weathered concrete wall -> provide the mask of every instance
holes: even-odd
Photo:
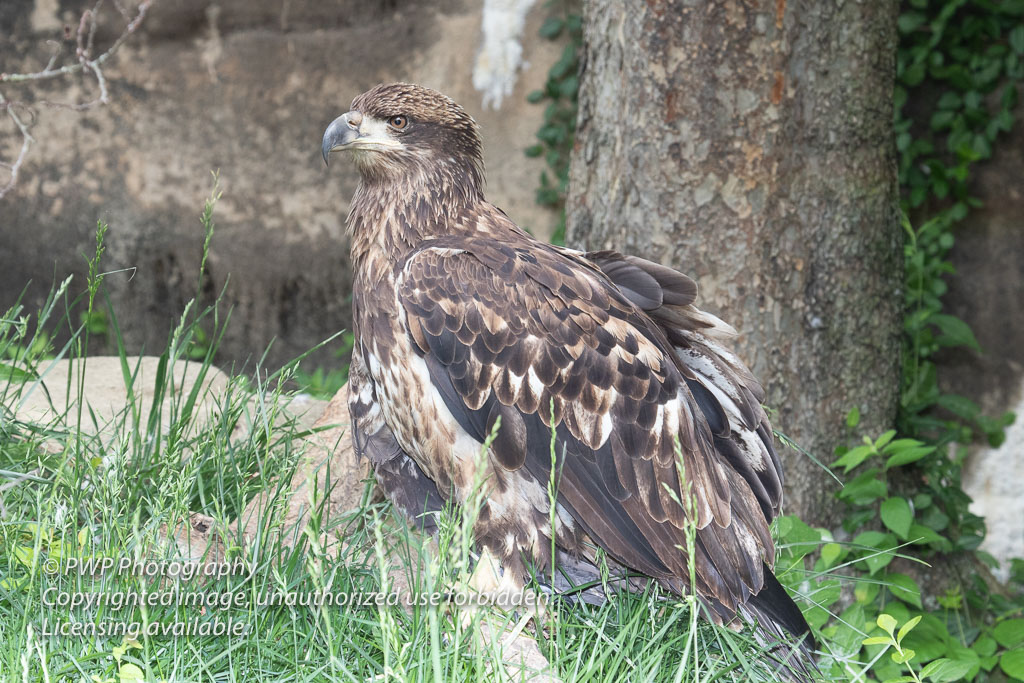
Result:
[[[983,547],[1004,562],[1011,557],[1024,557],[1024,496],[1020,496],[1024,473],[1024,184],[1024,127],[1019,123],[1024,117],[1024,103],[1017,106],[1014,130],[995,147],[993,158],[977,168],[971,191],[985,202],[983,207],[972,212],[958,231],[951,258],[958,273],[949,279],[950,289],[946,299],[948,312],[970,323],[985,354],[979,355],[965,350],[943,355],[940,373],[945,390],[965,395],[980,403],[986,413],[994,416],[1012,409],[1019,417],[1007,432],[1007,440],[999,449],[977,449],[968,460],[964,474],[964,488],[975,501],[973,511],[987,518],[988,536]]]
[[[1024,376],[1024,266],[1024,147],[1024,127],[1018,123],[1008,136],[996,145],[992,159],[978,166],[972,181],[972,194],[983,200],[984,206],[973,210],[958,229],[951,257],[957,273],[949,279],[949,291],[945,299],[948,312],[963,319],[971,325],[985,354],[980,355],[966,351],[946,354],[941,359],[949,389],[978,399],[990,413],[1006,410],[1020,398]],[[1015,120],[1019,122],[1024,118],[1023,104],[1016,107]]]
[[[1013,409],[1019,417],[1007,430],[1007,440],[997,449],[981,449],[972,455],[965,468],[963,483],[965,489],[973,500],[971,511],[985,518],[988,533],[982,547],[999,560],[1002,565],[995,575],[1005,581],[1009,575],[1009,559],[1024,557],[1024,500],[1021,495],[1021,486],[1024,479],[1024,399],[1014,405],[1004,406],[1000,409]]]
[[[319,150],[323,129],[361,92],[380,81],[409,80],[435,87],[453,96],[477,118],[484,131],[490,198],[520,223],[546,235],[556,218],[532,201],[542,162],[522,155],[541,123],[543,107],[525,103],[525,93],[540,86],[562,46],[536,37],[547,12],[540,2],[527,14],[523,40],[524,69],[498,111],[482,110],[482,94],[473,88],[472,74],[481,39],[480,2],[393,0],[382,2],[295,0],[163,0],[155,4],[141,29],[107,65],[112,104],[80,113],[61,109],[41,109],[32,133],[36,140],[15,191],[0,202],[0,311],[8,308],[31,279],[25,302],[35,311],[54,281],[75,272],[75,292],[84,289],[84,254],[91,254],[97,219],[110,222],[105,269],[137,268],[133,277],[112,274],[107,281],[130,351],[160,349],[196,287],[203,237],[199,216],[211,186],[211,171],[219,169],[224,194],[215,214],[217,225],[202,301],[208,302],[227,284],[225,303],[235,309],[217,362],[222,365],[258,357],[274,338],[271,364],[291,359],[349,323],[349,263],[343,224],[357,174],[343,162],[325,169]],[[86,3],[79,0],[3,0],[0,9],[0,72],[41,70],[50,54],[46,40],[60,40],[66,23],[75,26]],[[76,77],[29,88],[4,86],[8,98],[88,99],[96,88],[93,78]],[[0,156],[10,161],[14,132],[5,116],[0,126]],[[109,43],[125,22],[106,15],[96,40]],[[338,363],[326,349],[314,362]]]

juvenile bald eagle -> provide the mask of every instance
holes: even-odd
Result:
[[[697,285],[685,275],[646,260],[609,251],[583,253],[538,242],[485,199],[481,142],[475,121],[449,97],[418,85],[380,85],[355,98],[349,111],[332,122],[322,138],[324,160],[333,149],[349,152],[361,175],[347,221],[352,243],[354,347],[350,371],[350,408],[356,453],[371,460],[380,485],[396,504],[410,514],[439,509],[448,498],[463,502],[471,492],[481,446],[500,417],[500,430],[485,459],[487,494],[474,530],[477,542],[499,559],[507,573],[524,580],[527,559],[543,566],[550,561],[551,535],[564,550],[585,555],[598,545],[617,561],[680,593],[691,590],[684,528],[696,523],[695,590],[715,621],[731,621],[740,610],[756,616],[768,633],[810,637],[806,620],[771,572],[775,554],[768,523],[781,509],[782,473],[758,381],[725,344],[735,331],[719,319],[694,307]],[[556,438],[557,506],[551,516],[547,488],[552,464],[549,446],[553,428]],[[689,491],[696,503],[688,510],[680,502]]]

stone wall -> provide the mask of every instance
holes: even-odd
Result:
[[[139,31],[107,65],[111,104],[82,112],[42,107],[32,130],[35,141],[16,189],[0,202],[0,311],[9,307],[31,280],[24,302],[36,311],[53,283],[74,272],[74,292],[84,290],[85,254],[92,254],[97,219],[110,223],[105,270],[136,269],[106,278],[129,351],[158,351],[197,287],[203,236],[199,218],[214,170],[219,170],[223,194],[215,215],[217,230],[200,301],[208,303],[223,289],[233,316],[216,362],[222,366],[259,357],[273,339],[269,364],[283,363],[349,324],[349,262],[343,224],[357,175],[342,159],[326,170],[319,152],[323,130],[361,92],[380,81],[410,80],[441,89],[465,106],[483,127],[490,198],[524,226],[547,235],[557,218],[532,200],[543,161],[523,156],[541,123],[543,107],[526,103],[524,95],[542,85],[562,46],[536,36],[548,11],[540,2],[527,13],[521,42],[525,64],[498,110],[482,109],[483,95],[473,87],[473,71],[482,38],[482,7],[479,2],[395,0],[372,2],[349,0],[157,0]],[[0,5],[0,72],[40,71],[67,25],[76,27],[83,8],[96,3],[79,0],[4,0]],[[5,85],[7,98],[90,99],[96,80],[78,75],[32,87]],[[0,126],[0,159],[11,161],[20,142],[5,115]],[[125,22],[110,10],[99,23],[97,45],[110,44]],[[312,363],[339,363],[326,349]],[[73,54],[74,40],[61,42]]]

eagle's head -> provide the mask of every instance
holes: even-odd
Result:
[[[334,120],[325,131],[322,143],[322,153],[326,163],[331,151],[340,150],[350,152],[363,178],[367,180],[399,180],[416,174],[443,172],[474,184],[479,188],[482,184],[482,146],[476,122],[452,99],[434,90],[414,84],[395,83],[378,85],[353,99],[351,110]]]

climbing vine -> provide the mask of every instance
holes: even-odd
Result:
[[[942,297],[947,289],[945,278],[954,272],[947,255],[955,242],[954,228],[981,202],[970,194],[971,170],[992,156],[994,145],[1013,125],[1020,84],[1024,77],[1024,0],[993,2],[986,0],[907,1],[898,23],[900,36],[895,97],[897,147],[904,211],[917,218],[921,228],[907,231],[906,264],[906,316],[900,430],[910,434],[928,434],[938,441],[968,443],[979,433],[995,445],[1008,418],[991,419],[982,415],[976,404],[964,398],[940,393],[932,356],[943,347],[960,346],[980,350],[971,330],[961,320],[942,313]]]
[[[564,206],[567,193],[570,161],[576,127],[579,60],[582,48],[582,17],[574,3],[558,3],[557,15],[547,18],[538,33],[548,40],[556,40],[565,35],[567,40],[560,57],[549,69],[544,88],[530,93],[526,98],[533,104],[546,103],[543,124],[536,134],[538,142],[524,150],[528,157],[544,157],[547,167],[540,175],[540,184],[536,191],[536,203],[558,210],[560,218],[551,238],[552,243],[564,244],[566,227]]]

